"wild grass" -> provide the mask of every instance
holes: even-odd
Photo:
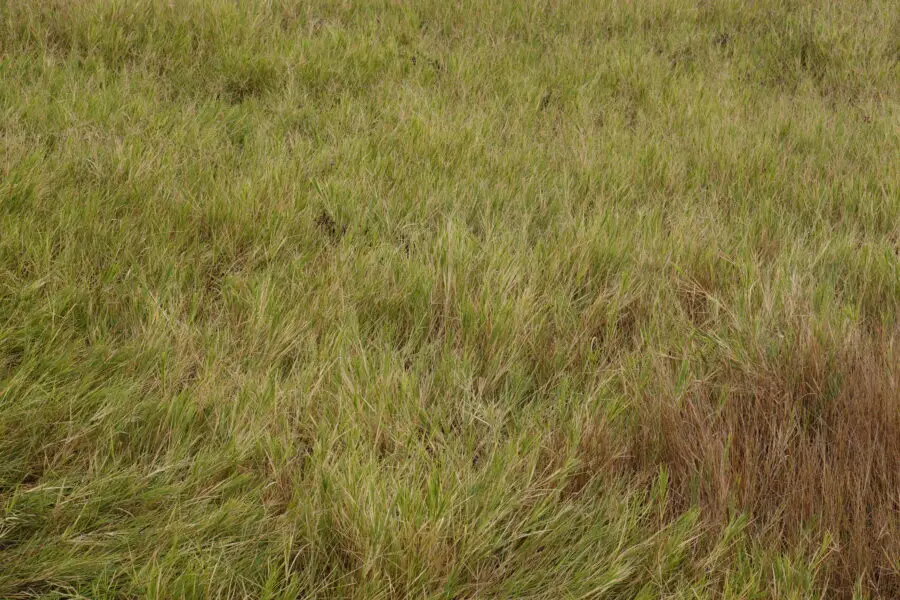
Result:
[[[0,0],[0,598],[79,598],[898,598],[900,594],[900,17],[893,1],[469,1]]]

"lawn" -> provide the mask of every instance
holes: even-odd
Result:
[[[900,12],[895,0],[812,2],[797,0],[528,0],[0,0],[0,598],[620,599],[895,599],[900,597]]]

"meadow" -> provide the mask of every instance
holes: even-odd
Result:
[[[895,0],[813,2],[801,0],[527,0],[0,0],[0,598],[619,599],[900,599],[900,12]]]

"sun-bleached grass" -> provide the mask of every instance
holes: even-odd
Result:
[[[181,598],[897,598],[900,594],[900,27],[893,2],[516,2],[0,0],[0,597]]]

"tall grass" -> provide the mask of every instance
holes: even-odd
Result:
[[[349,2],[266,0],[0,0],[0,598],[184,598],[897,598],[900,590],[900,20],[894,2],[715,1]]]

